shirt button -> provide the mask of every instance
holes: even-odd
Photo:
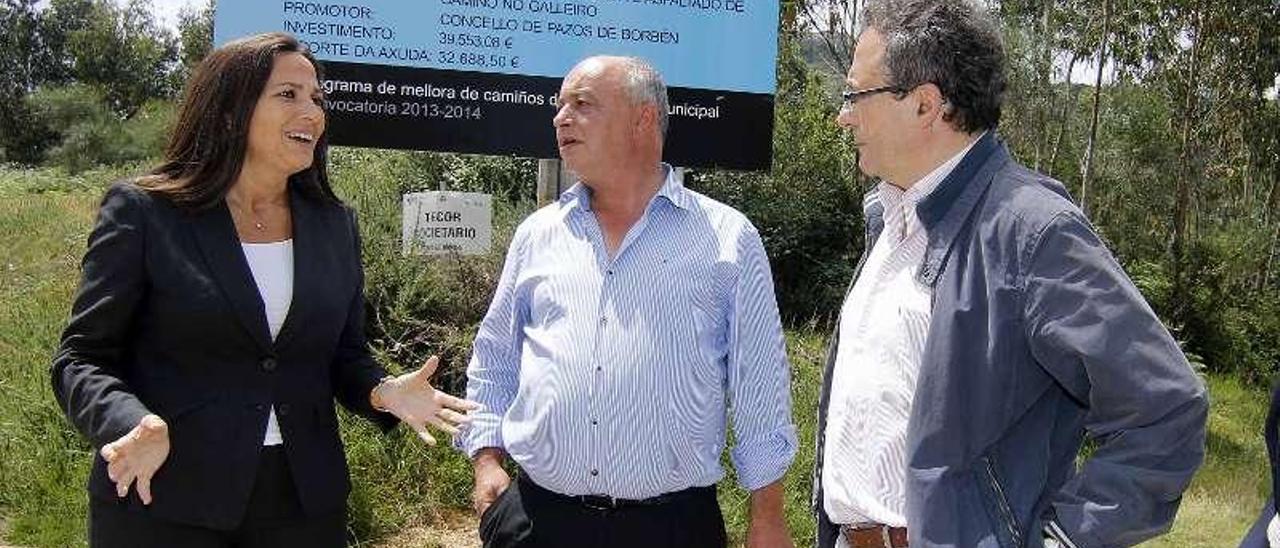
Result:
[[[275,370],[278,365],[276,359],[269,357],[260,360],[260,367],[263,371],[267,372],[271,372]]]
[[[592,419],[591,421],[591,425],[596,426],[598,422],[596,419]]]
[[[611,269],[609,270],[607,270],[607,275],[612,276],[614,273],[615,272]]]
[[[602,326],[607,325],[607,318],[605,317],[601,317],[600,319],[600,323]]]
[[[596,369],[597,373],[598,372],[602,371],[602,366],[597,366]]]
[[[593,476],[597,476],[600,474],[599,473],[598,469],[593,469],[590,471],[590,475]]]

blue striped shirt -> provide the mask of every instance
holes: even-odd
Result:
[[[576,184],[556,202],[533,213],[516,229],[493,301],[478,331],[468,369],[467,398],[485,405],[455,442],[470,456],[485,447],[502,447],[537,484],[563,494],[599,494],[636,499],[715,483],[724,476],[719,460],[726,441],[726,420],[731,414],[737,440],[730,456],[743,487],[753,491],[781,479],[795,455],[796,437],[790,414],[789,371],[768,262],[757,231],[740,212],[683,187],[665,165],[666,181],[610,259],[585,186]]]

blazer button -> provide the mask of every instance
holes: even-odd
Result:
[[[277,362],[276,359],[269,357],[260,360],[260,366],[263,371],[267,372],[271,372],[275,370],[277,366]]]

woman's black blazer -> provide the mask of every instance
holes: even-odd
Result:
[[[196,213],[177,208],[167,200],[125,181],[112,185],[103,199],[82,265],[82,280],[51,369],[53,392],[72,423],[97,449],[129,432],[146,413],[156,413],[169,424],[171,454],[152,480],[153,503],[144,509],[132,489],[127,505],[162,518],[220,529],[235,528],[244,513],[254,481],[270,407],[274,405],[292,475],[304,510],[312,516],[342,509],[350,486],[333,400],[389,429],[396,419],[371,408],[367,395],[385,373],[371,358],[364,335],[363,276],[355,214],[341,204],[321,202],[290,189],[294,236],[294,291],[287,318],[274,343],[270,336],[262,303],[225,202]],[[91,497],[116,498],[103,460],[96,452],[88,486]]]

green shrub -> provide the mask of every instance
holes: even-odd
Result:
[[[1242,265],[1261,260],[1265,235],[1251,230],[1243,222],[1210,231],[1193,241],[1189,249],[1185,275],[1190,282],[1182,295],[1175,295],[1167,261],[1142,260],[1128,266],[1128,271],[1136,285],[1183,346],[1188,358],[1212,372],[1232,375],[1248,384],[1265,385],[1280,369],[1280,296],[1257,287],[1257,282]],[[1183,320],[1179,321],[1173,316],[1180,311]]]
[[[513,188],[536,175],[536,163],[522,160],[334,147],[331,154],[331,173],[336,192],[359,213],[366,281],[367,334],[377,359],[395,373],[417,367],[432,353],[443,358],[434,385],[455,395],[465,391],[465,370],[474,334],[491,298],[513,230],[533,208],[531,183],[526,191]],[[357,539],[376,538],[409,524],[438,519],[440,508],[469,507],[472,468],[464,455],[448,447],[446,438],[436,433],[439,445],[428,449],[406,427],[384,436],[365,423],[344,415],[342,431],[353,476],[350,528]],[[449,189],[495,192],[493,239],[490,254],[477,256],[407,256],[402,253],[401,232],[402,193],[437,189],[441,180],[448,181]],[[506,192],[514,201],[499,199]]]
[[[1252,273],[1239,265],[1254,263],[1259,249],[1266,249],[1258,244],[1265,241],[1258,232],[1229,226],[1195,239],[1188,250],[1186,279],[1191,280],[1183,328],[1189,349],[1203,356],[1215,371],[1233,374],[1247,383],[1262,384],[1270,380],[1280,364],[1280,295],[1255,288],[1251,277],[1241,275]]]
[[[402,253],[401,228],[402,193],[437,189],[440,180],[450,181],[449,190],[518,193],[504,183],[536,175],[536,163],[512,159],[335,148],[331,158],[335,190],[358,211],[363,241],[370,341],[386,362],[414,368],[433,353],[441,356],[440,385],[453,392],[459,392],[465,385],[464,371],[474,332],[487,309],[501,269],[507,245],[516,225],[533,210],[531,185],[522,200],[510,202],[494,196],[494,238],[487,256],[406,256]]]
[[[53,135],[55,144],[46,153],[48,162],[61,167],[73,174],[82,172],[95,166],[130,163],[158,156],[162,150],[174,112],[172,101],[150,100],[129,119],[121,120],[108,107],[101,92],[92,86],[74,84],[69,86],[44,88],[28,96],[27,100],[36,118],[36,122]]]
[[[173,101],[158,99],[148,100],[132,117],[123,122],[122,129],[126,147],[121,157],[127,162],[161,157],[177,113],[177,105]]]
[[[0,96],[0,101],[7,101],[7,104],[0,105],[0,163],[11,163],[31,166],[45,161],[46,149],[54,144],[58,136],[50,130],[39,123],[37,115],[29,103],[21,98]]]

